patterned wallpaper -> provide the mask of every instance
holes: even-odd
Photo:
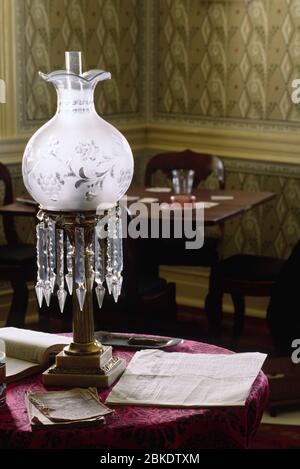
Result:
[[[300,0],[160,0],[157,21],[158,42],[156,48],[156,57],[158,69],[158,88],[154,112],[157,117],[169,117],[184,116],[203,121],[214,119],[223,119],[224,125],[228,125],[230,120],[236,120],[244,126],[246,122],[261,121],[281,121],[300,122],[300,107],[292,104],[290,97],[292,80],[300,76]]]
[[[152,121],[156,123],[180,124],[194,127],[209,126],[229,129],[233,127],[259,131],[267,130],[299,132],[300,108],[291,102],[291,81],[300,76],[300,0],[157,0],[153,10],[154,22],[153,49]],[[278,196],[274,200],[227,223],[223,248],[224,257],[239,252],[265,255],[286,258],[294,245],[300,237],[300,167],[285,164],[261,163],[235,159],[224,158],[226,170],[226,187],[230,189],[257,191],[263,190],[275,192]],[[208,186],[215,181],[208,181]]]
[[[152,112],[146,118],[155,123],[164,122],[197,126],[206,125],[262,129],[266,124],[278,131],[284,127],[298,132],[300,116],[300,106],[293,105],[290,100],[290,84],[293,78],[300,77],[300,0],[32,0],[17,0],[18,50],[19,128],[23,130],[38,125],[50,116],[55,107],[53,90],[38,78],[36,71],[60,68],[64,61],[63,53],[65,49],[83,49],[86,59],[86,67],[100,67],[111,71],[114,79],[99,85],[97,100],[100,112],[112,117],[118,116],[126,121],[137,119],[145,123],[144,98],[152,102],[146,104]],[[225,157],[227,187],[232,189],[259,190],[270,190],[278,193],[275,200],[226,224],[224,255],[245,252],[287,257],[300,234],[300,168],[293,165],[250,162]],[[142,182],[148,153],[142,151],[136,156],[135,181]],[[21,177],[15,172],[16,192],[22,191]],[[25,225],[21,224],[18,229],[26,237]],[[150,88],[145,94],[145,81]]]
[[[22,0],[16,2],[18,39],[17,44],[19,99],[19,128],[24,129],[39,125],[50,117],[56,108],[56,97],[51,85],[45,83],[38,75],[38,70],[47,71],[64,68],[64,50],[82,50],[85,58],[84,69],[98,68],[110,71],[113,79],[99,85],[96,92],[96,101],[99,112],[108,116],[113,116],[131,118],[138,115],[140,111],[139,61],[141,60],[140,36],[140,0]]]

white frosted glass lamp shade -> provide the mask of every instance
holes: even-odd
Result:
[[[126,192],[131,182],[133,174],[133,157],[129,144],[123,135],[114,127],[99,116],[94,107],[93,93],[97,82],[109,78],[111,74],[98,70],[93,70],[79,75],[69,70],[54,71],[48,75],[40,74],[44,79],[53,83],[56,88],[58,97],[58,107],[55,116],[38,130],[31,138],[26,147],[23,158],[23,178],[26,188],[31,195],[44,209],[56,211],[69,211],[96,210],[99,204],[109,206],[115,204]]]

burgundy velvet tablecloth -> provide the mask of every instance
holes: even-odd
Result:
[[[24,400],[25,390],[37,391],[44,389],[40,375],[31,377],[15,383],[8,385],[7,400],[7,406],[0,407],[0,448],[90,448],[113,449],[150,449],[154,450],[177,449],[224,448],[246,448],[251,445],[251,441],[257,430],[268,398],[268,382],[264,374],[260,372],[253,385],[250,394],[244,407],[235,407],[204,409],[183,409],[129,406],[115,406],[116,412],[106,417],[106,422],[104,426],[95,428],[49,429],[32,431],[28,421]],[[229,351],[213,346],[201,343],[189,341],[167,350],[195,353],[230,353]],[[127,350],[116,350],[115,353],[129,361],[134,352]],[[101,399],[105,399],[110,390],[100,392]]]

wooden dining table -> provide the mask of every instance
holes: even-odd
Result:
[[[239,216],[252,209],[273,199],[277,194],[270,192],[254,192],[244,191],[198,189],[191,192],[195,199],[192,203],[203,202],[213,202],[216,204],[207,208],[204,207],[204,225],[209,226],[221,224],[230,219]],[[138,201],[142,201],[146,198],[145,205],[151,205],[151,203],[168,204],[172,207],[171,197],[175,195],[172,191],[162,192],[161,189],[149,188],[132,185],[127,193],[128,198],[127,203],[129,210],[131,205]],[[21,202],[17,200],[13,203],[0,206],[0,215],[27,216],[31,217],[35,216],[39,208],[28,196],[27,198],[28,202]],[[151,209],[148,212],[149,219],[151,216]],[[131,200],[134,196],[135,200]],[[214,200],[217,196],[218,200]]]

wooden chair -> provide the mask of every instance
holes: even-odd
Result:
[[[155,333],[170,334],[171,327],[175,323],[177,310],[176,299],[176,287],[174,283],[168,283],[166,280],[159,277],[159,267],[155,259],[151,256],[151,252],[144,249],[143,239],[134,239],[127,237],[123,242],[123,262],[124,266],[122,291],[118,303],[114,303],[112,296],[106,295],[100,311],[95,297],[94,299],[95,324],[98,329],[108,328],[110,330],[149,333]],[[131,215],[128,212],[128,223],[131,219]]]
[[[206,299],[206,310],[210,334],[214,336],[220,335],[222,324],[222,306],[223,294],[228,293],[231,295],[234,307],[234,317],[233,338],[236,343],[243,331],[245,312],[245,296],[260,297],[270,297],[274,285],[280,273],[285,261],[281,259],[251,255],[238,254],[222,260],[212,268],[210,276],[209,289]]]
[[[7,326],[23,327],[28,301],[28,290],[26,282],[35,280],[36,276],[36,250],[34,246],[21,243],[15,229],[13,216],[6,214],[3,218],[3,229],[7,244],[0,246],[0,280],[10,282],[13,289],[13,296],[6,323]],[[9,204],[13,202],[13,191],[11,177],[7,168],[4,164],[0,163],[0,180],[4,185],[4,204]]]
[[[218,179],[220,189],[224,189],[225,185],[225,172],[223,162],[217,157],[212,155],[194,152],[188,149],[181,152],[160,153],[153,157],[151,159],[147,164],[145,176],[145,186],[150,187],[152,183],[152,176],[159,170],[165,173],[167,177],[171,178],[172,170],[177,169],[190,169],[195,171],[193,186],[195,188],[212,173],[215,172]]]
[[[148,162],[145,175],[145,186],[150,187],[152,183],[152,176],[159,170],[163,172],[168,178],[171,178],[173,169],[191,169],[195,171],[193,186],[194,189],[203,181],[209,177],[212,173],[216,173],[220,189],[224,189],[225,185],[225,171],[223,163],[220,159],[212,155],[199,153],[189,150],[180,152],[162,153],[155,156]],[[224,225],[220,225],[220,236],[205,236],[204,245],[201,249],[197,251],[185,249],[185,239],[166,239],[152,240],[148,244],[153,254],[159,256],[159,263],[165,265],[211,266],[218,261],[218,255],[219,240],[223,237]]]
[[[234,302],[235,312],[233,335],[235,342],[242,333],[245,309],[244,297],[248,295],[270,297],[266,318],[269,328],[273,343],[273,350],[269,355],[263,366],[263,370],[269,379],[270,394],[268,402],[268,407],[272,416],[276,416],[277,411],[284,407],[300,405],[300,370],[298,360],[300,353],[300,295],[299,288],[300,282],[299,278],[300,262],[300,241],[298,241],[287,260],[256,256],[244,255],[233,256],[220,262],[211,273],[209,293],[206,302],[207,311],[210,327],[214,331],[220,332],[222,307],[222,299],[223,293],[227,292],[231,294]]]

